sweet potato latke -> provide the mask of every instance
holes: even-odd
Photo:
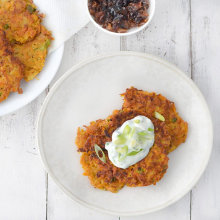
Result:
[[[78,148],[78,151],[82,153],[81,159],[81,163],[84,170],[84,175],[88,176],[92,185],[97,188],[113,192],[117,192],[126,185],[130,187],[142,186],[146,186],[157,183],[164,175],[168,167],[168,154],[171,150],[173,145],[177,146],[186,140],[178,137],[187,136],[187,123],[180,118],[176,112],[174,104],[167,100],[164,96],[158,95],[165,102],[170,103],[170,108],[167,103],[165,108],[158,100],[153,98],[150,105],[147,101],[143,103],[148,103],[147,108],[132,104],[129,108],[127,96],[131,98],[131,91],[139,93],[134,95],[132,100],[138,103],[140,99],[148,99],[148,96],[143,98],[142,92],[132,88],[127,90],[125,94],[121,95],[124,97],[124,102],[122,110],[116,110],[106,119],[102,119],[91,122],[89,126],[84,126],[84,128],[78,128],[76,140],[76,144]],[[144,159],[126,169],[122,169],[114,166],[108,157],[108,153],[105,149],[105,143],[111,141],[112,133],[126,121],[139,115],[143,115],[151,119],[155,128],[155,141],[148,154]],[[163,113],[167,119],[174,117],[178,118],[171,122],[161,121],[155,118],[154,113],[155,110],[159,111],[163,108]],[[99,145],[105,154],[106,158],[106,163],[103,163],[96,154],[94,147],[95,144]],[[178,132],[173,131],[175,126],[171,126],[170,122],[176,124],[180,119],[182,123],[179,125]],[[146,93],[156,97],[157,95],[153,93]],[[184,125],[184,129],[180,126]]]
[[[24,78],[27,82],[35,78],[38,73],[42,70],[45,64],[48,48],[50,45],[52,40],[51,33],[47,31],[45,27],[41,26],[41,31],[39,35],[32,41],[25,44],[16,44],[13,46],[15,58],[16,56],[24,65],[25,66],[24,71]]]
[[[43,26],[41,24],[43,17],[38,11],[32,0],[0,0],[0,51],[1,55],[0,60],[0,102],[4,100],[9,96],[10,92],[15,92],[22,93],[22,90],[19,86],[20,82],[23,78],[27,81],[34,79],[41,71],[43,69],[48,50],[52,39],[51,33]]]
[[[13,56],[12,49],[7,40],[4,31],[0,30],[0,46],[1,44],[0,51],[0,102],[4,100],[9,96],[10,92],[15,92],[22,93],[22,89],[20,87],[20,81],[23,77],[23,65],[18,59]]]
[[[1,25],[4,29],[6,33],[7,39],[11,42],[15,42],[15,41],[22,44],[32,40],[40,33],[41,25],[41,15],[39,15],[36,7],[33,3],[32,0],[0,0],[0,23]]]

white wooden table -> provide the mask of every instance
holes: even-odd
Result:
[[[137,51],[154,54],[175,64],[194,80],[206,98],[213,116],[215,136],[213,152],[207,169],[197,185],[183,198],[175,204],[165,209],[155,213],[143,216],[130,218],[104,215],[83,207],[70,199],[62,193],[43,169],[35,141],[35,124],[38,113],[49,88],[43,94],[30,104],[22,109],[10,115],[0,118],[0,220],[119,220],[130,220],[134,219],[143,220],[220,220],[220,119],[219,115],[220,111],[220,0],[158,0],[154,19],[149,28],[136,35],[123,38],[111,37],[98,30],[90,23],[65,44],[65,50],[63,60],[58,73],[52,84],[73,65],[86,58],[100,54],[124,50]]]

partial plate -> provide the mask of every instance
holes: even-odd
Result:
[[[208,162],[212,148],[213,136],[212,122],[207,105],[201,93],[192,80],[187,77],[184,73],[174,66],[154,56],[132,52],[121,52],[116,54],[90,59],[71,68],[65,75],[60,78],[51,90],[45,101],[40,113],[38,123],[37,132],[38,143],[42,160],[47,171],[59,187],[70,197],[74,200],[82,204],[95,210],[110,214],[124,216],[140,215],[162,209],[175,202],[185,195],[196,183],[201,176]],[[177,109],[180,114],[189,124],[189,134],[186,142],[169,155],[169,168],[165,176],[156,186],[140,187],[133,188],[125,187],[118,193],[114,194],[113,193],[96,189],[90,185],[88,178],[82,175],[83,171],[80,164],[80,156],[74,143],[78,126],[86,125],[93,120],[107,117],[115,109],[121,108],[122,102],[120,94],[132,85],[139,89],[161,93],[169,99],[175,102]]]
[[[41,72],[37,77],[37,78],[27,83],[28,82],[22,81],[21,83],[21,87],[23,90],[23,94],[11,93],[7,100],[4,101],[0,103],[0,116],[2,116],[13,112],[23,107],[28,104],[41,94],[46,88],[52,80],[57,72],[59,67],[62,60],[64,49],[64,43],[62,46],[49,55],[48,56],[46,61],[45,66]]]

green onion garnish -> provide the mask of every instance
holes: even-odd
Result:
[[[144,169],[140,167],[139,166],[137,172],[140,174],[144,172]]]
[[[148,131],[153,132],[155,130],[152,128],[148,128]]]
[[[136,129],[135,130],[134,126],[129,134],[129,138],[132,138],[136,130]]]
[[[133,121],[138,124],[141,122],[139,121],[141,120],[137,119]]]
[[[119,134],[117,137],[117,138],[114,142],[114,144],[119,145],[125,144],[126,143],[126,139],[123,134]]]
[[[106,163],[106,158],[104,153],[102,149],[96,144],[94,145],[95,151],[99,159],[104,163]],[[100,152],[101,154],[103,156],[100,156]]]
[[[112,177],[111,182],[115,182],[116,180],[116,178],[114,177]]]
[[[127,156],[133,156],[137,154],[143,150],[143,149],[138,150],[140,151],[133,151],[127,154]]]
[[[174,117],[173,119],[172,117],[172,121],[174,124],[177,120],[178,119]]]
[[[115,148],[117,152],[123,154],[127,154],[128,150],[128,146],[126,145],[123,147],[117,147]]]
[[[40,49],[42,51],[48,49],[48,48],[50,45],[51,44],[51,40],[49,39],[44,43],[45,44],[41,46]]]
[[[141,131],[143,132],[140,132],[137,134],[140,141],[145,141],[147,138],[147,134],[149,134],[145,131]]]
[[[131,145],[131,147],[135,147],[137,143],[136,140],[132,140]]]
[[[145,131],[142,131],[137,134],[140,136],[145,136],[149,134]]]
[[[121,162],[124,160],[126,160],[124,159],[128,156],[125,154],[123,155],[119,153],[118,161]]]
[[[153,135],[152,134],[145,131],[140,132],[138,133],[138,137],[140,141],[151,140],[153,139]]]
[[[164,116],[159,113],[155,111],[154,115],[155,117],[156,118],[164,122],[165,120]]]
[[[131,131],[131,127],[128,125],[126,125],[123,131],[124,136],[125,135],[128,135]]]
[[[128,147],[126,144],[124,147],[116,147],[116,151],[120,154],[117,156],[119,156],[118,160],[121,161],[122,161],[127,157]]]
[[[6,25],[5,23],[4,28],[6,31],[9,27],[9,25],[7,24]]]
[[[50,46],[51,42],[51,40],[49,38],[45,43],[45,47],[46,49]]]
[[[36,8],[34,8],[30,5],[27,5],[27,8],[28,12],[32,14],[32,13],[36,11]]]

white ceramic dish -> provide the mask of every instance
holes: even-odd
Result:
[[[48,55],[45,66],[41,73],[36,77],[39,79],[35,79],[27,83],[24,81],[21,82],[21,87],[23,90],[23,94],[11,93],[7,100],[4,101],[0,103],[0,116],[2,116],[8,114],[17,110],[23,107],[32,101],[44,91],[51,81],[55,75],[60,65],[63,56],[64,46],[63,44],[61,47],[49,55]]]
[[[128,36],[136,33],[141,31],[147,27],[151,22],[155,13],[155,0],[149,0],[150,5],[149,10],[149,17],[148,21],[144,24],[142,26],[129,29],[126,33],[120,33],[112,32],[104,28],[96,22],[92,16],[91,15],[88,9],[88,0],[84,0],[86,1],[86,4],[88,15],[92,23],[99,29],[106,33],[111,34],[109,35],[120,36]]]
[[[70,197],[74,200],[92,209],[110,214],[124,216],[140,215],[161,209],[175,202],[187,193],[196,183],[202,174],[208,162],[212,147],[213,136],[212,123],[209,111],[205,101],[201,93],[192,81],[182,72],[174,66],[165,61],[150,55],[142,54],[131,52],[122,52],[115,54],[91,59],[73,67],[66,74],[60,78],[51,90],[45,101],[39,116],[37,132],[38,143],[42,160],[47,171],[59,187]],[[189,131],[187,141],[169,155],[169,168],[165,176],[156,186],[140,187],[133,188],[125,187],[117,194],[93,188],[90,184],[88,178],[82,175],[83,171],[80,164],[80,156],[74,143],[77,127],[87,124],[91,121],[105,117],[112,113],[112,110],[121,108],[122,100],[119,94],[123,93],[129,86],[133,86],[139,89],[161,93],[169,99],[175,102],[177,109],[182,117],[189,123]]]

